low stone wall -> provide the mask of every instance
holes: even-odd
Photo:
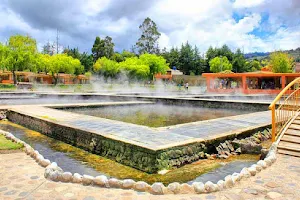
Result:
[[[190,163],[205,157],[207,150],[206,146],[202,143],[195,143],[182,146],[179,146],[156,151],[131,144],[111,139],[97,134],[66,126],[44,119],[29,116],[12,111],[7,111],[7,118],[13,122],[24,126],[28,128],[42,133],[48,136],[59,140],[88,151],[111,159],[128,166],[150,173],[155,173],[163,169],[168,169],[174,167],[178,167],[188,163]]]

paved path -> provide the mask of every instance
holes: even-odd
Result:
[[[169,195],[157,196],[146,193],[136,192],[132,190],[112,189],[88,186],[84,186],[77,184],[65,183],[48,181],[43,177],[44,169],[35,163],[32,158],[21,152],[22,153],[4,154],[0,154],[0,200],[25,199],[31,200],[36,199],[43,199],[47,200],[51,199],[82,200],[145,200],[190,200],[219,199],[223,200],[264,199],[270,199],[295,200],[300,199],[300,158],[278,155],[277,162],[267,169],[262,171],[257,175],[248,179],[243,180],[234,187],[223,191],[209,194],[191,194]]]
[[[271,119],[270,111],[259,112],[229,117],[215,119],[172,126],[160,128],[154,128],[122,122],[101,118],[53,109],[43,107],[31,106],[21,106],[11,109],[14,111],[45,120],[49,120],[63,125],[77,128],[83,130],[102,135],[109,138],[129,143],[149,149],[153,150],[157,150],[178,145],[182,145],[194,142],[200,142],[205,140],[212,139],[228,135],[238,134],[244,131],[253,129],[264,126],[270,125]]]

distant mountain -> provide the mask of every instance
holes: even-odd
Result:
[[[244,54],[244,57],[249,60],[257,59],[259,60],[267,58],[267,60],[271,52],[251,52],[253,53],[248,53]],[[293,57],[294,57],[294,58],[296,62],[300,62],[300,47],[296,49],[286,50],[282,52],[285,52],[289,54]]]
[[[262,57],[269,56],[270,52],[251,52],[253,53],[248,53],[244,54],[244,56],[247,60],[248,59],[255,57]]]

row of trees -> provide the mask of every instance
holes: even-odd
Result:
[[[58,54],[54,55],[42,54],[37,51],[36,40],[28,36],[16,35],[10,37],[8,43],[4,44],[0,43],[0,69],[5,70],[11,71],[13,75],[14,84],[18,83],[17,82],[16,75],[15,71],[20,71],[43,72],[48,73],[52,75],[55,81],[55,85],[57,82],[59,72],[60,73],[80,74],[84,72],[84,68],[81,64],[80,60],[71,57],[65,54]]]
[[[119,75],[124,74],[128,76],[129,80],[138,80],[153,79],[154,75],[158,73],[164,73],[169,67],[166,61],[163,57],[152,54],[145,53],[139,56],[140,57],[134,56],[125,58],[125,60],[118,61],[109,59],[105,57],[99,58],[94,65],[94,71],[100,75],[102,75],[106,78],[117,78]]]

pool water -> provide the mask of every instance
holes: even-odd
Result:
[[[6,121],[0,121],[0,129],[13,133],[17,137],[29,144],[36,150],[37,150],[46,158],[53,162],[57,162],[60,167],[65,171],[95,176],[103,174],[109,177],[114,177],[120,179],[125,179],[129,178],[138,181],[143,180],[150,184],[157,182],[161,182],[165,184],[168,184],[172,182],[178,182],[182,183],[187,182],[190,184],[196,181],[201,181],[212,180],[217,181],[234,172],[240,172],[242,168],[250,166],[258,160],[259,156],[255,155],[246,155],[234,156],[225,160],[220,160],[218,159],[214,160],[204,159],[184,166],[180,168],[171,169],[166,175],[154,174],[149,174],[121,164],[100,156],[88,152],[65,143],[51,138],[13,123]]]
[[[223,117],[225,117],[249,113],[251,111],[241,110],[224,109],[216,108],[209,108],[186,106],[167,105],[157,104],[149,104],[145,105],[140,105],[118,106],[109,106],[93,108],[75,108],[67,109],[66,111],[99,117],[141,125],[152,127],[162,127],[192,122],[199,121],[208,120]]]

